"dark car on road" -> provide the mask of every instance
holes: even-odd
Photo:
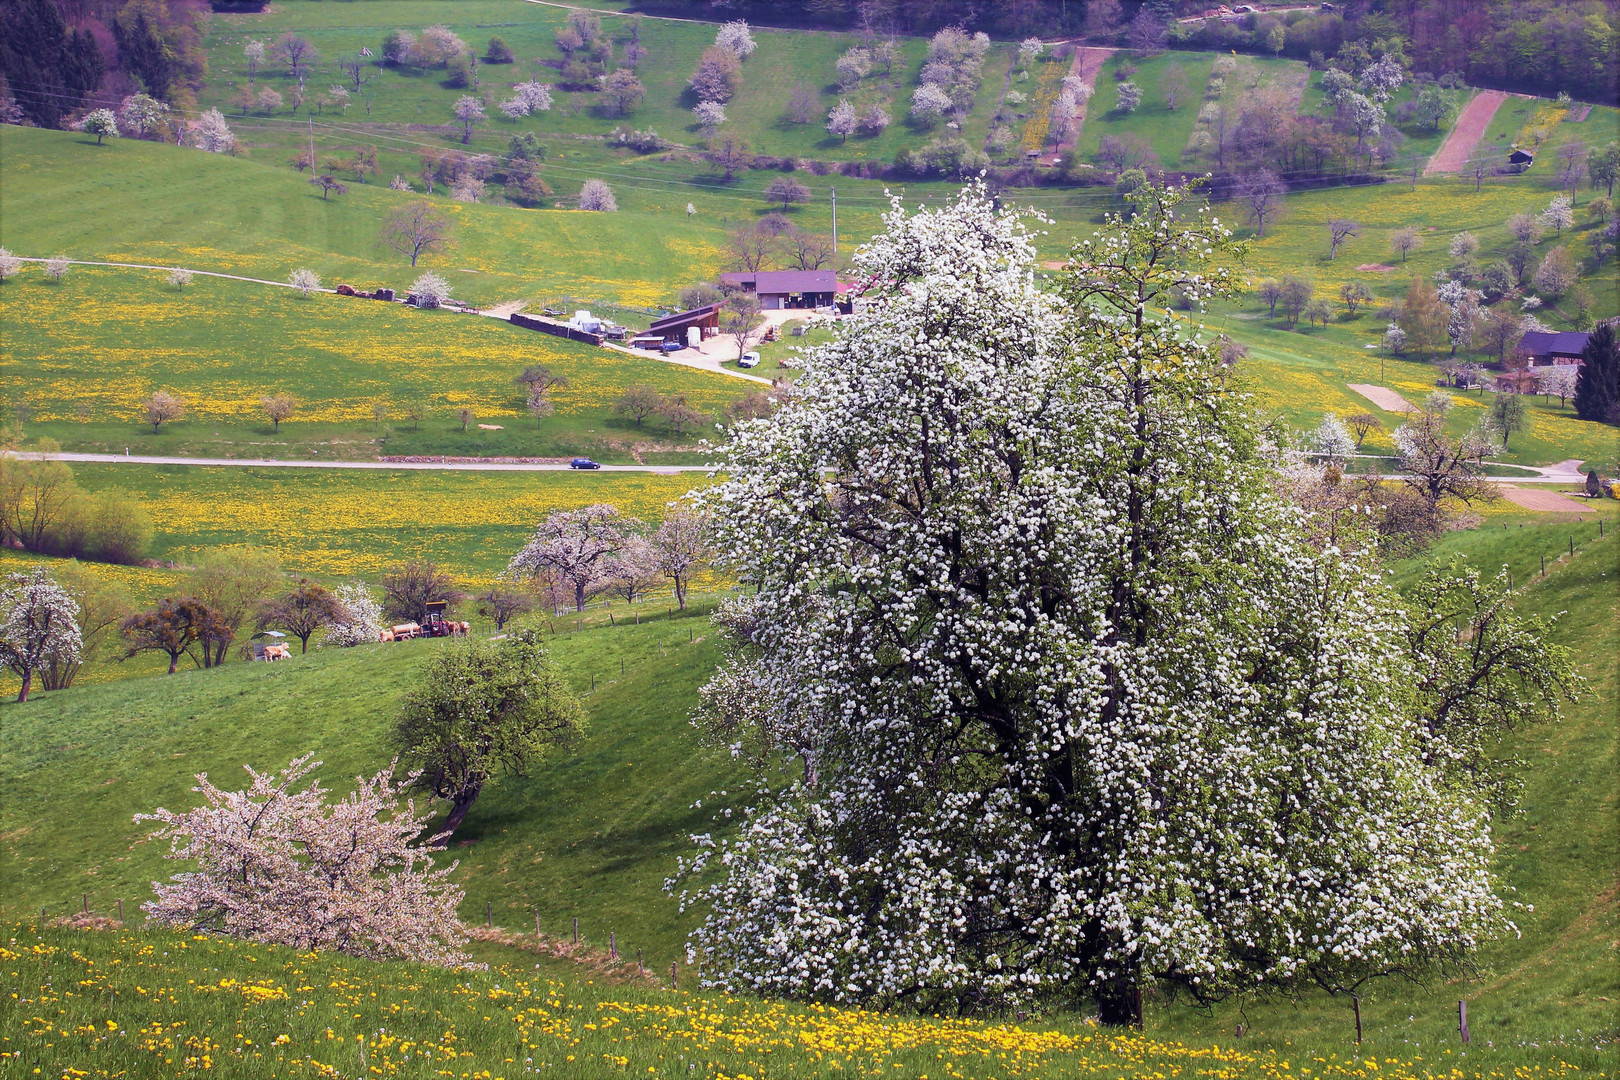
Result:
[[[659,350],[667,354],[682,351],[686,346],[679,342],[673,341],[665,341],[662,345],[658,346]]]
[[[602,468],[600,464],[588,458],[574,458],[570,463],[570,468],[575,469],[588,469],[593,470]]]

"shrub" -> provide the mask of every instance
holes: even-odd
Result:
[[[612,212],[618,209],[616,200],[610,187],[601,180],[593,179],[585,181],[579,197],[579,209],[589,211]]]

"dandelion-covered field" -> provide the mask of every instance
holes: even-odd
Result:
[[[177,292],[157,271],[76,266],[60,284],[48,284],[36,268],[0,288],[0,320],[8,326],[0,356],[10,401],[25,408],[31,433],[53,435],[66,449],[199,456],[337,458],[398,454],[547,455],[600,454],[611,461],[691,447],[703,432],[678,435],[655,416],[639,429],[613,413],[614,402],[631,385],[650,385],[716,417],[752,383],[530,331],[496,319],[320,294],[305,298],[292,290],[206,277]],[[568,381],[549,393],[556,413],[536,422],[514,377],[531,365],[544,365]],[[159,388],[180,397],[187,415],[156,433],[144,419],[143,400]],[[262,396],[291,393],[298,407],[277,433],[259,405]],[[464,407],[474,414],[465,433],[457,414]],[[420,423],[407,415],[414,404],[426,412]],[[373,412],[378,405],[388,412],[380,423]]]
[[[496,1080],[523,1077],[699,1077],[705,1080],[761,1080],[766,1077],[1008,1078],[1013,1077],[1377,1080],[1544,1080],[1591,1075],[1556,1051],[1533,1054],[1447,1047],[1395,1055],[1388,1047],[1326,1051],[1195,1041],[1100,1029],[1088,1023],[951,1020],[760,1002],[646,985],[589,981],[518,960],[477,973],[370,963],[334,955],[124,929],[89,931],[17,923],[0,949],[0,971],[12,1001],[0,1048],[14,1075],[78,1077],[226,1075],[244,1077],[442,1076]]]
[[[546,514],[604,501],[625,514],[655,523],[667,514],[669,504],[706,480],[703,473],[483,472],[114,465],[75,465],[77,482],[91,491],[116,486],[141,497],[158,530],[153,557],[189,565],[202,548],[245,543],[274,550],[288,567],[325,577],[374,577],[410,557],[423,556],[440,561],[456,577],[471,584],[487,582],[503,568]]]

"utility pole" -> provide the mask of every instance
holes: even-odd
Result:
[[[309,130],[309,153],[310,173],[312,177],[316,174],[315,153],[315,146],[313,136],[313,122],[312,117],[308,118]]]
[[[831,191],[832,225],[832,251],[836,256],[837,250],[837,227],[836,204],[836,190],[834,187]]]

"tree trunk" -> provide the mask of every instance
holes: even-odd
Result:
[[[170,653],[170,662],[167,674],[176,674],[178,657],[179,653]]]
[[[23,672],[20,692],[17,701],[20,703],[26,702],[32,683],[32,668],[28,668]]]
[[[675,591],[679,610],[684,611],[685,607],[686,589],[686,584],[682,579],[676,578],[674,582],[675,586]]]
[[[585,584],[583,580],[578,580],[575,586],[576,612],[583,612],[585,608]]]
[[[461,825],[469,812],[480,791],[480,787],[474,787],[468,792],[462,792],[452,802],[452,809],[444,824],[443,832],[452,833]]]
[[[1141,988],[1132,975],[1127,973],[1114,977],[1098,989],[1096,996],[1100,1023],[1107,1025],[1142,1029],[1143,1017]]]

